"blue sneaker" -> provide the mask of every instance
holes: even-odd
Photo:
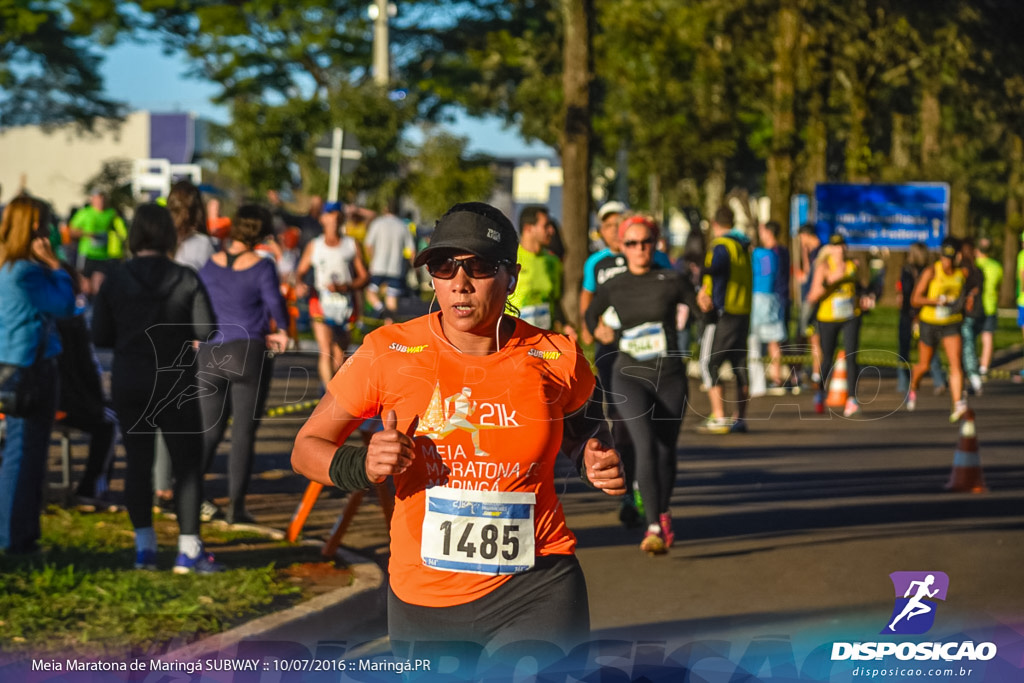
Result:
[[[134,567],[137,570],[155,571],[157,569],[156,562],[156,550],[137,550]]]
[[[213,554],[205,551],[200,552],[198,556],[194,558],[190,558],[183,553],[179,553],[173,571],[176,574],[187,574],[191,573],[202,574],[209,574],[221,572],[225,570],[225,566],[215,562]]]

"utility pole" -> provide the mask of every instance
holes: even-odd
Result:
[[[387,0],[374,0],[374,4],[368,8],[370,17],[374,22],[373,45],[373,76],[376,84],[387,87],[390,79],[390,69],[388,24],[389,19],[397,15],[397,6]]]

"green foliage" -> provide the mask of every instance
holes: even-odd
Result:
[[[313,150],[322,137],[338,126],[359,139],[364,155],[357,168],[345,176],[341,192],[347,197],[377,186],[398,173],[400,133],[415,112],[415,99],[392,103],[386,91],[370,83],[372,34],[365,2],[352,0],[326,4],[310,0],[288,3],[254,0],[224,4],[195,0],[142,0],[120,3],[94,1],[106,7],[104,22],[125,25],[140,34],[155,35],[168,50],[179,51],[190,58],[191,75],[217,83],[219,90],[213,101],[230,105],[232,121],[215,133],[223,173],[258,194],[287,185],[304,187],[307,192],[326,193],[326,174],[319,170]]]
[[[0,0],[0,127],[34,124],[54,125],[72,122],[91,129],[99,118],[118,117],[122,114],[122,105],[103,95],[103,84],[98,70],[100,59],[89,45],[88,34],[69,24],[67,15],[58,3],[38,1]]]
[[[420,209],[428,222],[438,218],[454,203],[462,201],[485,201],[494,187],[494,175],[485,160],[466,160],[467,139],[444,132],[429,134],[410,160],[411,172],[408,178],[408,193]]]
[[[35,656],[51,654],[90,656],[144,654],[183,638],[190,639],[218,632],[300,598],[300,590],[271,564],[228,569],[223,573],[204,576],[176,575],[168,571],[151,572],[133,570],[133,535],[125,514],[103,513],[84,515],[52,507],[43,518],[43,544],[48,550],[45,557],[0,556],[0,659],[28,652]],[[207,545],[262,540],[250,533],[203,531]],[[170,548],[158,554],[158,564],[169,568],[176,555]],[[282,557],[301,555],[295,550],[288,550]]]
[[[628,147],[632,197],[646,199],[649,180],[673,199],[697,187],[714,196],[738,185],[755,192],[770,183],[768,159],[790,176],[783,185],[806,192],[817,182],[943,180],[964,188],[977,205],[971,222],[1006,220],[998,204],[1012,195],[1007,141],[1024,133],[1023,11],[1005,0],[853,0],[841,3],[812,0],[594,0],[593,152],[597,167],[612,167],[619,148]],[[274,2],[263,0],[213,3],[202,0],[87,0],[62,4],[74,30],[103,37],[128,29],[158,36],[167,48],[191,56],[194,75],[219,84],[218,100],[232,105],[233,122],[224,132],[223,163],[233,177],[257,190],[301,182],[309,192],[325,192],[326,175],[316,165],[311,149],[334,125],[358,137],[368,153],[357,169],[343,179],[346,197],[395,182],[403,162],[398,142],[404,127],[414,120],[443,120],[455,104],[473,113],[497,114],[528,138],[557,146],[562,126],[562,4],[557,0],[405,0],[391,26],[394,84],[411,93],[400,106],[369,86],[372,36],[365,0]],[[794,54],[779,55],[778,35],[783,14],[797,18]],[[0,0],[5,26],[34,26],[40,12],[14,12],[12,0]]]
[[[102,163],[101,170],[83,185],[82,194],[87,195],[95,190],[99,190],[107,196],[107,206],[116,209],[124,215],[127,210],[132,208],[136,202],[131,189],[132,160],[120,158],[107,160]]]
[[[440,116],[448,105],[459,104],[472,114],[494,114],[517,126],[524,138],[557,146],[561,117],[562,30],[560,4],[557,0],[511,0],[507,2],[477,0],[461,4],[454,20],[441,25],[436,19],[396,31],[399,40],[406,40],[416,46],[417,58],[404,65],[405,78],[416,92],[422,93],[424,113],[430,117]]]

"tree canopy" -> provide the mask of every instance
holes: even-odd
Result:
[[[444,120],[452,106],[503,117],[529,140],[540,140],[566,153],[568,113],[576,110],[566,94],[586,101],[592,175],[626,174],[632,206],[660,212],[671,206],[696,205],[710,212],[734,187],[771,197],[774,217],[785,223],[789,196],[824,182],[944,181],[953,189],[953,234],[988,233],[1001,240],[1003,231],[1024,228],[1024,51],[1024,7],[1016,0],[745,0],[505,0],[403,0],[391,25],[393,65],[389,91],[371,83],[372,30],[364,0],[214,3],[207,0],[94,0],[23,3],[0,0],[0,24],[9,65],[0,65],[5,122],[31,119],[34,93],[50,92],[45,108],[84,118],[103,110],[93,57],[81,37],[149,36],[190,57],[193,75],[218,84],[217,100],[231,108],[232,122],[223,132],[224,168],[256,190],[291,183],[322,193],[326,180],[311,152],[319,139],[336,125],[357,136],[367,152],[344,186],[348,195],[379,186],[402,169],[401,131],[412,122]],[[566,38],[576,29],[567,24],[581,6],[586,16],[586,64],[575,61],[583,79],[567,78]],[[53,82],[67,82],[92,98],[74,99],[75,88],[44,89],[43,66]]]
[[[98,119],[118,118],[122,112],[122,106],[105,95],[99,71],[100,58],[90,43],[91,27],[70,21],[60,3],[11,0],[0,0],[0,127],[34,124],[53,125],[74,122],[90,129]]]

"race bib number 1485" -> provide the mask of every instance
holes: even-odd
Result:
[[[426,490],[426,507],[422,532],[421,557],[427,567],[452,571],[496,575],[520,573],[534,567],[534,516],[535,494],[468,490],[437,486]]]

